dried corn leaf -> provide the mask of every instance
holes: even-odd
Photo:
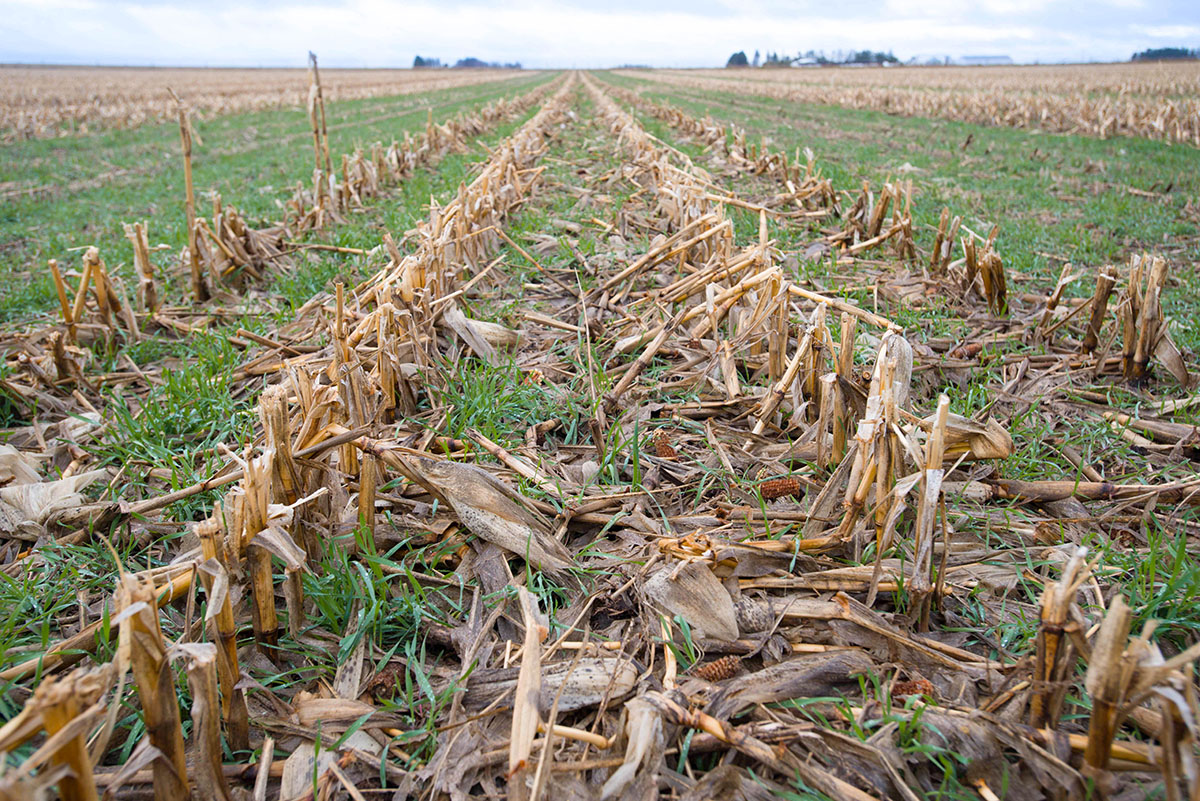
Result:
[[[304,726],[315,728],[319,726],[326,731],[342,730],[365,715],[372,715],[364,725],[374,726],[399,725],[399,716],[384,712],[370,704],[352,699],[340,698],[320,698],[304,692],[298,694],[293,704],[297,721]]]
[[[874,661],[862,651],[846,650],[821,653],[800,655],[755,672],[728,680],[728,684],[712,701],[705,710],[718,719],[732,719],[742,710],[760,703],[764,704],[792,698],[835,696],[845,689],[858,686],[858,676],[870,673],[875,667]]]
[[[475,321],[467,318],[457,306],[450,306],[444,311],[443,320],[466,345],[478,356],[493,366],[497,366],[499,362],[495,348]]]
[[[403,459],[408,476],[432,488],[449,503],[461,521],[477,536],[529,561],[547,572],[558,575],[575,564],[573,556],[554,536],[549,524],[542,516],[534,511],[524,497],[482,469],[469,465],[418,457]]]
[[[1192,379],[1183,356],[1171,337],[1169,331],[1165,329],[1155,345],[1154,355],[1183,388],[1190,388]]]
[[[635,698],[625,704],[626,719],[625,728],[627,743],[623,762],[602,786],[600,795],[601,801],[624,795],[644,766],[651,775],[660,763],[665,742],[664,726],[661,714],[656,707],[643,699]],[[628,797],[645,797],[645,791],[627,796]]]
[[[739,634],[734,605],[729,593],[705,563],[692,561],[675,568],[663,568],[647,579],[643,587],[644,594],[650,602],[672,616],[679,615],[693,628],[704,636],[723,641],[737,640]]]
[[[982,423],[954,413],[948,413],[945,434],[945,459],[950,462],[964,455],[969,459],[978,460],[1010,457],[1014,450],[1014,442],[1008,431],[992,418]],[[920,422],[920,427],[927,432],[933,429],[936,413],[923,418]]]
[[[302,742],[293,751],[284,763],[278,797],[283,801],[311,797],[315,780],[319,782],[338,761],[339,753],[323,747],[318,755],[313,743]],[[382,747],[372,737],[361,731],[356,731],[347,737],[341,748],[342,752],[351,749],[375,756],[382,754]]]
[[[694,786],[680,797],[680,801],[709,801],[713,799],[726,799],[730,801],[770,801],[774,799],[787,797],[791,794],[782,786],[757,775],[753,776],[749,775],[744,768],[728,764],[723,764],[706,773]]]
[[[628,659],[617,657],[585,657],[574,663],[569,661],[543,664],[538,704],[540,710],[544,712],[550,709],[561,688],[558,704],[559,713],[598,705],[604,700],[616,701],[634,689],[639,671]],[[499,697],[513,691],[517,685],[519,668],[490,668],[477,670],[470,676],[463,705],[470,710],[482,709]]]
[[[34,483],[39,482],[38,460],[29,454],[19,451],[10,444],[0,444],[0,487]]]
[[[79,490],[107,475],[107,470],[95,470],[49,482],[29,483],[0,488],[0,535],[11,535],[17,531],[36,534],[44,522],[55,512],[79,506],[84,500]]]

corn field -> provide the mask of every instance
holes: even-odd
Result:
[[[914,67],[887,69],[798,69],[654,71],[646,75],[674,87],[729,91],[800,103],[814,103],[880,111],[898,115],[943,118],[984,125],[1035,129],[1100,137],[1135,136],[1200,146],[1200,68],[1193,61],[1176,64],[1140,64],[1028,67]]]
[[[699,117],[600,74],[572,72],[345,153],[330,152],[326,103],[398,90],[390,75],[319,72],[314,57],[302,93],[284,76],[232,73],[221,87],[178,84],[169,106],[138,78],[87,98],[6,97],[4,130],[28,136],[169,117],[180,124],[178,212],[186,217],[187,245],[180,253],[152,245],[155,218],[125,221],[133,264],[105,259],[118,243],[98,242],[49,264],[57,305],[0,329],[0,393],[18,421],[0,439],[0,567],[8,584],[33,588],[76,569],[76,595],[43,620],[3,631],[0,798],[409,798],[826,798],[830,799],[1200,797],[1195,636],[1165,637],[1101,556],[1102,544],[1138,553],[1151,520],[1178,531],[1185,548],[1199,534],[1195,364],[1169,302],[1187,268],[1175,254],[1140,248],[1119,264],[1067,264],[1043,286],[1014,271],[1002,221],[981,231],[965,205],[941,207],[937,226],[918,222],[927,175],[839,183],[814,150],[783,151],[732,120]],[[1059,130],[1197,141],[1194,78],[1119,69],[1094,75],[1061,70],[1048,87],[978,88],[974,73],[934,71],[938,86],[811,85],[784,77],[737,78],[738,92]],[[226,109],[302,105],[296,126],[312,138],[312,159],[267,226],[245,218],[233,197],[198,206],[191,161],[204,155],[193,121]],[[161,416],[228,400],[239,425],[187,452],[202,480],[185,482],[164,455],[117,447]],[[336,244],[355,221],[472,149],[485,151],[409,230],[379,230],[369,249]],[[284,315],[273,297],[280,282],[324,259],[359,264]],[[214,340],[222,346],[222,383],[162,406],[163,391]],[[1017,467],[1033,446],[1034,417],[1078,471],[1034,478]],[[1083,452],[1074,422],[1087,419],[1130,447],[1102,456]],[[663,71],[650,78],[681,89],[731,85],[722,77]],[[429,80],[489,81],[477,73]],[[431,89],[414,76],[399,91]]]
[[[164,86],[169,86],[185,97],[197,118],[242,111],[303,108],[308,100],[304,71],[289,69],[167,69],[43,67],[0,65],[0,141],[85,134],[106,129],[124,129],[174,119],[174,104]],[[474,70],[428,73],[409,70],[334,70],[323,71],[326,99],[333,101],[418,93],[497,80],[506,73],[496,70]]]

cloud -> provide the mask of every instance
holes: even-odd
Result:
[[[201,5],[183,0],[0,0],[0,61],[178,65],[301,66],[308,50],[315,50],[327,66],[407,66],[417,53],[449,60],[470,56],[537,67],[600,67],[632,62],[664,67],[721,65],[731,51],[892,50],[901,58],[915,54],[1005,53],[1020,61],[1125,59],[1138,48],[1168,45],[1200,46],[1200,6],[1189,0],[1098,0],[1084,7],[1069,0],[927,0],[919,5],[903,0],[844,0],[836,5],[815,0],[670,0],[652,4],[641,0],[608,0],[602,5],[589,0],[517,0],[503,4],[478,0],[418,0],[401,4],[384,0],[211,0]]]
[[[1156,38],[1169,39],[1187,42],[1188,41],[1194,42],[1200,39],[1200,25],[1162,25],[1150,26],[1138,25],[1133,28],[1146,36]]]

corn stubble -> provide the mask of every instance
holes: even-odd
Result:
[[[295,69],[245,70],[112,68],[98,69],[5,65],[0,71],[0,141],[53,138],[87,134],[109,129],[129,129],[151,122],[166,122],[176,118],[176,109],[163,86],[174,87],[204,119],[230,113],[275,109],[304,109],[307,95],[304,71]],[[326,70],[326,96],[332,101],[422,93],[510,78],[511,71],[482,70],[444,71],[378,70]]]
[[[1073,66],[794,70],[774,69],[747,71],[660,70],[635,75],[679,87],[738,92],[789,101],[885,111],[892,114],[950,119],[977,124],[1034,129],[1101,137],[1135,136],[1200,146],[1200,68],[1193,62]]]
[[[139,532],[174,502],[223,485],[230,488],[163,567],[118,576],[112,608],[119,643],[114,661],[71,667],[94,648],[98,622],[0,675],[7,681],[41,680],[0,737],[5,752],[34,741],[33,755],[0,776],[4,797],[97,798],[102,788],[152,786],[156,798],[347,794],[356,799],[383,786],[399,797],[652,797],[667,776],[676,797],[757,797],[797,785],[840,799],[918,798],[953,783],[992,799],[1008,788],[1030,798],[1064,798],[1158,784],[1169,799],[1199,794],[1193,647],[1165,653],[1150,621],[1134,636],[1131,611],[1069,537],[1076,523],[1116,537],[1131,502],[1183,509],[1200,503],[1196,480],[1112,483],[1078,454],[1089,481],[1004,479],[1015,451],[1010,400],[1053,386],[1088,393],[1087,414],[1186,460],[1198,455],[1181,423],[1101,406],[1079,376],[1139,391],[1192,380],[1161,306],[1170,265],[1153,254],[1099,272],[1096,290],[1073,302],[1063,290],[1086,273],[1066,267],[1051,294],[1034,296],[1008,286],[998,229],[979,237],[946,208],[936,232],[913,227],[911,182],[836,188],[811,153],[787,155],[749,142],[746,133],[577,75],[392,146],[350,154],[332,169],[315,60],[312,65],[313,185],[297,191],[285,226],[334,229],[348,213],[490,124],[541,107],[400,242],[383,234],[368,281],[320,293],[270,335],[239,333],[251,350],[231,388],[264,382],[253,438],[218,448],[227,466],[210,480],[78,514],[65,534],[62,510],[85,507],[76,487],[41,481],[34,450],[66,433],[67,414],[105,403],[84,343],[183,333],[193,322],[168,315],[142,223],[128,227],[139,281],[135,304],[93,250],[76,284],[54,264],[62,322],[33,337],[3,385],[65,422],[17,437],[0,462],[0,509],[26,542],[75,536],[105,514]],[[453,430],[451,400],[466,365],[521,372],[519,386],[586,400],[575,419],[540,419],[499,444],[479,429]],[[344,631],[329,631],[304,576],[327,576],[337,560],[402,578],[385,603],[423,592],[417,636],[408,650],[361,629],[367,597],[354,597]],[[235,282],[228,265],[254,264],[254,235],[220,202],[211,222],[195,222],[197,265],[211,307],[269,280],[268,269]],[[984,342],[1038,345],[1021,364],[1001,365],[1003,384],[986,415],[954,414],[942,372],[984,369]],[[812,239],[799,251],[876,282],[882,304],[870,309],[799,279],[772,228],[796,226]],[[886,311],[936,294],[976,328],[964,342],[902,329]],[[963,622],[969,601],[992,623],[1013,607],[1037,622],[1029,644],[997,646],[989,636],[942,637]],[[574,215],[536,245],[519,242],[512,215],[562,191],[577,199]],[[135,697],[147,739],[123,771],[109,763],[115,710]],[[647,132],[630,106],[704,152],[692,159]],[[492,318],[493,299],[520,299],[520,331]],[[547,181],[551,149],[575,143],[571,166]],[[590,225],[614,251],[584,256],[578,238]],[[4,570],[36,570],[37,547],[21,547]],[[289,687],[259,683],[265,668],[300,677]],[[1030,580],[1042,588],[1039,606],[1025,604],[1018,588]],[[757,237],[735,236],[738,214],[758,221]],[[163,628],[183,611],[186,635],[172,643]],[[920,757],[930,749],[955,755],[958,769]],[[335,664],[306,654],[342,642]],[[201,585],[205,616],[183,598]],[[178,668],[189,686],[190,708],[182,708]]]

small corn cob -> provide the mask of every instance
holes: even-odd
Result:
[[[929,680],[921,679],[907,681],[898,681],[892,686],[891,694],[893,698],[902,698],[917,695],[925,696],[932,699],[936,699],[936,690]]]
[[[737,674],[741,666],[741,657],[731,654],[695,668],[692,672],[695,676],[709,682],[715,682],[730,678]]]
[[[671,444],[669,438],[669,434],[663,429],[659,429],[654,434],[652,438],[655,450],[655,454],[658,458],[667,459],[672,459],[676,458],[678,454]]]
[[[762,482],[759,487],[762,497],[768,500],[791,496],[799,497],[803,495],[804,490],[799,480],[793,477],[784,477],[786,478],[773,479]]]

